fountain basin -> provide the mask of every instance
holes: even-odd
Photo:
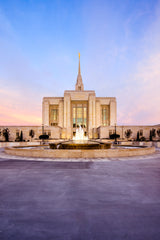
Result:
[[[52,149],[79,149],[83,150],[87,149],[85,150],[92,149],[107,149],[111,148],[111,143],[106,143],[90,141],[65,141],[67,142],[55,143],[50,143],[49,145],[51,150]]]
[[[26,146],[25,148],[21,147],[11,147],[5,148],[5,152],[12,155],[19,156],[27,157],[42,158],[52,158],[56,160],[57,159],[62,158],[70,160],[70,159],[77,158],[97,159],[102,158],[107,158],[124,157],[137,156],[151,154],[155,152],[155,147],[140,147],[138,148],[134,147],[126,148],[128,149],[121,147],[123,148],[97,149],[50,149],[46,146],[42,147],[33,147],[31,150],[31,146],[29,146],[29,150]]]

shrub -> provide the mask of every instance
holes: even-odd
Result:
[[[110,139],[113,139],[120,138],[120,135],[118,134],[114,134],[116,133],[110,135]]]
[[[140,141],[146,141],[146,139],[143,135],[140,139]]]
[[[125,132],[125,136],[127,139],[131,137],[132,133],[131,129],[127,129]]]
[[[5,137],[5,141],[8,142],[9,140],[9,130],[10,129],[6,128],[5,129],[4,128],[2,132],[4,137]]]
[[[43,134],[44,135],[40,135],[39,138],[40,140],[44,140],[49,139],[49,135]]]
[[[35,134],[34,132],[35,131],[31,129],[29,132],[29,136],[32,138],[33,138]]]

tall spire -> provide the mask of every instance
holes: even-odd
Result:
[[[79,54],[79,63],[78,74],[81,75],[80,64],[80,52]]]
[[[79,54],[79,63],[78,72],[77,81],[75,86],[75,90],[78,91],[83,91],[84,90],[84,86],[82,80],[81,72],[80,65],[80,52]]]

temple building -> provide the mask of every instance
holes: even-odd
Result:
[[[99,132],[99,127],[111,126],[115,125],[117,121],[117,117],[116,98],[114,97],[96,97],[95,91],[91,90],[84,90],[84,86],[81,74],[80,61],[80,53],[79,56],[79,60],[78,73],[77,80],[75,86],[75,90],[68,90],[64,91],[64,97],[44,97],[42,107],[42,122],[45,128],[48,127],[60,128],[61,130],[60,138],[68,139],[72,139],[76,132],[76,128],[82,127],[86,136],[89,138],[98,138]]]
[[[160,125],[137,126],[135,125],[125,126],[121,126],[117,125],[117,106],[115,97],[96,97],[95,91],[91,90],[85,90],[81,74],[80,61],[80,53],[79,56],[79,60],[78,73],[77,80],[75,86],[75,90],[66,90],[63,97],[44,97],[42,105],[42,125],[36,126],[0,126],[0,141],[4,141],[4,137],[2,133],[4,129],[9,128],[9,141],[19,141],[20,136],[22,131],[23,139],[25,141],[35,141],[39,140],[39,136],[43,134],[49,135],[49,140],[51,141],[57,139],[73,139],[77,129],[83,128],[84,134],[90,139],[109,139],[111,134],[115,133],[115,125],[116,127],[116,133],[120,135],[120,140],[136,140],[138,135],[140,139],[145,139],[149,141],[151,132],[155,132],[153,139],[156,140],[160,139],[160,137],[156,131],[160,131]],[[129,139],[126,134],[126,133],[129,129],[131,133]],[[31,131],[34,132],[34,136],[31,138]]]

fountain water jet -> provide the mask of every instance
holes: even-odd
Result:
[[[49,144],[51,149],[78,149],[82,150],[95,149],[106,149],[111,148],[111,143],[106,143],[90,140],[88,140],[88,136],[84,136],[84,131],[82,127],[81,126],[77,129],[76,130],[76,134],[73,138],[72,140],[61,142],[57,144],[58,143],[51,143]]]
[[[76,134],[77,135],[73,136],[73,141],[79,141],[88,140],[88,136],[84,136],[84,131],[82,127],[80,125],[80,127],[76,129]]]

